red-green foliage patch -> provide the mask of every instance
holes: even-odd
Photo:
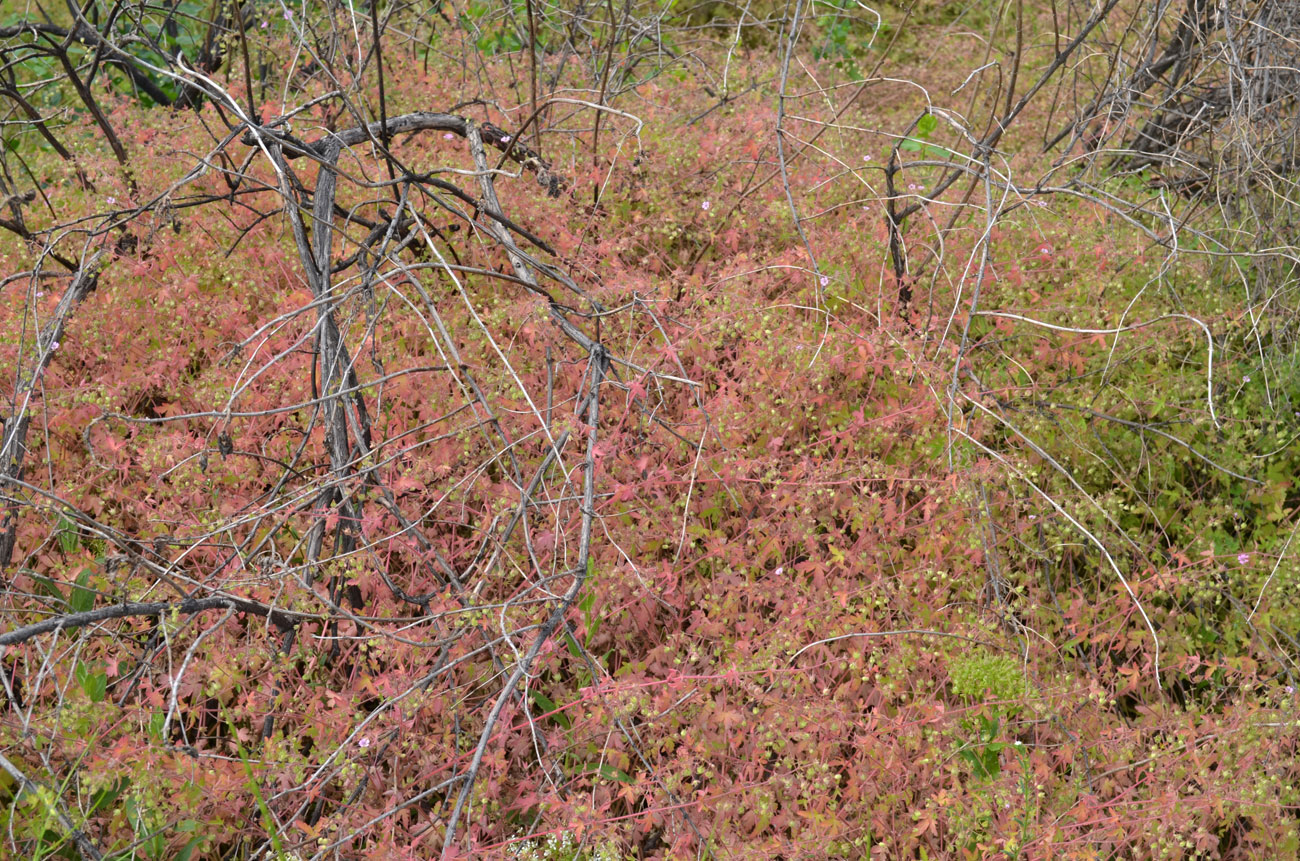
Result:
[[[367,110],[380,99],[373,65],[328,77],[293,58],[295,6],[250,28],[249,43],[281,95],[259,93],[260,143],[218,98],[187,111],[157,108],[114,77],[102,102],[130,159],[119,164],[87,110],[58,127],[77,159],[23,140],[28,180],[41,191],[1,240],[0,344],[10,463],[19,419],[27,423],[21,474],[7,467],[3,504],[15,548],[4,574],[3,840],[13,857],[206,857],[1280,858],[1295,856],[1294,565],[1287,553],[1295,500],[1284,424],[1257,418],[1295,387],[1278,371],[1262,396],[1244,324],[1212,288],[1163,293],[1175,274],[1208,282],[1215,266],[1162,257],[1114,206],[1012,195],[984,214],[986,186],[937,185],[960,137],[897,79],[872,79],[852,104],[790,94],[779,148],[772,110],[782,63],[761,31],[741,42],[753,87],[723,99],[675,64],[658,76],[591,67],[553,57],[540,160],[506,158],[511,143],[534,146],[526,59],[487,10],[447,6],[462,38],[384,49],[387,117],[462,105],[490,159],[517,253],[502,249],[466,130],[427,129],[345,148],[329,225],[309,213],[329,168],[292,149],[356,125],[337,88]],[[811,23],[821,46],[804,60],[863,63],[832,18]],[[634,59],[642,43],[622,31],[585,57]],[[315,273],[301,251],[331,230],[330,273]],[[888,228],[887,183],[914,212]],[[208,70],[241,99],[243,69]],[[271,120],[316,97],[278,138]],[[1218,347],[1208,386],[1205,324]]]

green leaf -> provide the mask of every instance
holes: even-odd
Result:
[[[63,593],[58,582],[48,577],[37,575],[33,575],[32,580],[37,584],[51,597],[62,603],[67,604],[67,598]]]
[[[193,837],[175,856],[176,861],[190,861],[194,851],[202,845],[205,839],[203,836]]]
[[[969,749],[964,749],[957,752],[960,758],[969,764],[975,776],[982,780],[989,780],[997,777],[1000,773],[1000,761],[999,752],[990,750],[977,751]]]
[[[162,859],[165,857],[166,843],[166,836],[160,832],[150,837],[142,844],[145,852],[151,859]]]
[[[569,653],[576,659],[582,660],[582,649],[570,633],[566,629],[565,636],[565,640]]]
[[[589,591],[579,603],[578,606],[583,615],[586,632],[586,639],[588,646],[598,633],[602,620],[599,615],[594,612],[595,594]]]
[[[559,725],[567,730],[571,728],[571,722],[567,715],[559,709],[555,702],[543,694],[536,690],[532,690],[531,695],[534,703]]]
[[[74,672],[77,682],[93,704],[105,700],[107,684],[107,674],[103,672],[93,672],[84,664],[78,664]]]
[[[928,113],[921,117],[917,124],[917,132],[920,137],[927,138],[936,128],[938,124],[938,120],[936,116]]]
[[[924,142],[915,138],[907,138],[899,145],[899,149],[903,151],[920,153],[929,158],[942,159],[949,159],[956,158],[956,154],[948,148]]]
[[[69,604],[73,613],[83,613],[93,609],[96,596],[96,592],[88,587],[90,576],[92,572],[88,567],[80,572],[72,589]]]
[[[100,789],[92,794],[88,813],[92,814],[112,804],[130,784],[129,780],[123,778],[116,781],[111,785]]]
[[[633,778],[625,772],[606,763],[602,763],[598,769],[599,773],[608,780],[624,783],[633,783]]]
[[[80,542],[75,522],[60,514],[56,533],[59,546],[64,553],[73,553],[78,549]]]

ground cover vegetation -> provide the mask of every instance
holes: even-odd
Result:
[[[11,2],[0,5],[0,440],[0,855],[36,859],[1293,858],[1299,853],[1296,682],[1300,619],[1295,189],[1300,12],[1291,4],[1217,0],[586,2]]]

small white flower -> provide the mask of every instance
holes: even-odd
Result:
[[[780,576],[783,574],[784,570],[783,566],[778,566],[773,572],[775,576]]]
[[[701,205],[702,210],[707,211],[711,208],[711,202],[707,200],[704,200]]]
[[[503,143],[509,143],[512,139],[510,135],[504,135],[501,139]]]
[[[50,350],[57,350],[61,344],[57,340],[51,342],[50,346]]]
[[[358,746],[362,748],[367,748],[371,745],[371,741],[369,737],[362,737],[358,742]]]

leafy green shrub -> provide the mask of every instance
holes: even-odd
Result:
[[[995,699],[1013,701],[1024,695],[1027,687],[1020,661],[1012,657],[995,655],[978,655],[957,659],[949,665],[949,674],[953,693],[958,696],[982,699],[987,692]]]

